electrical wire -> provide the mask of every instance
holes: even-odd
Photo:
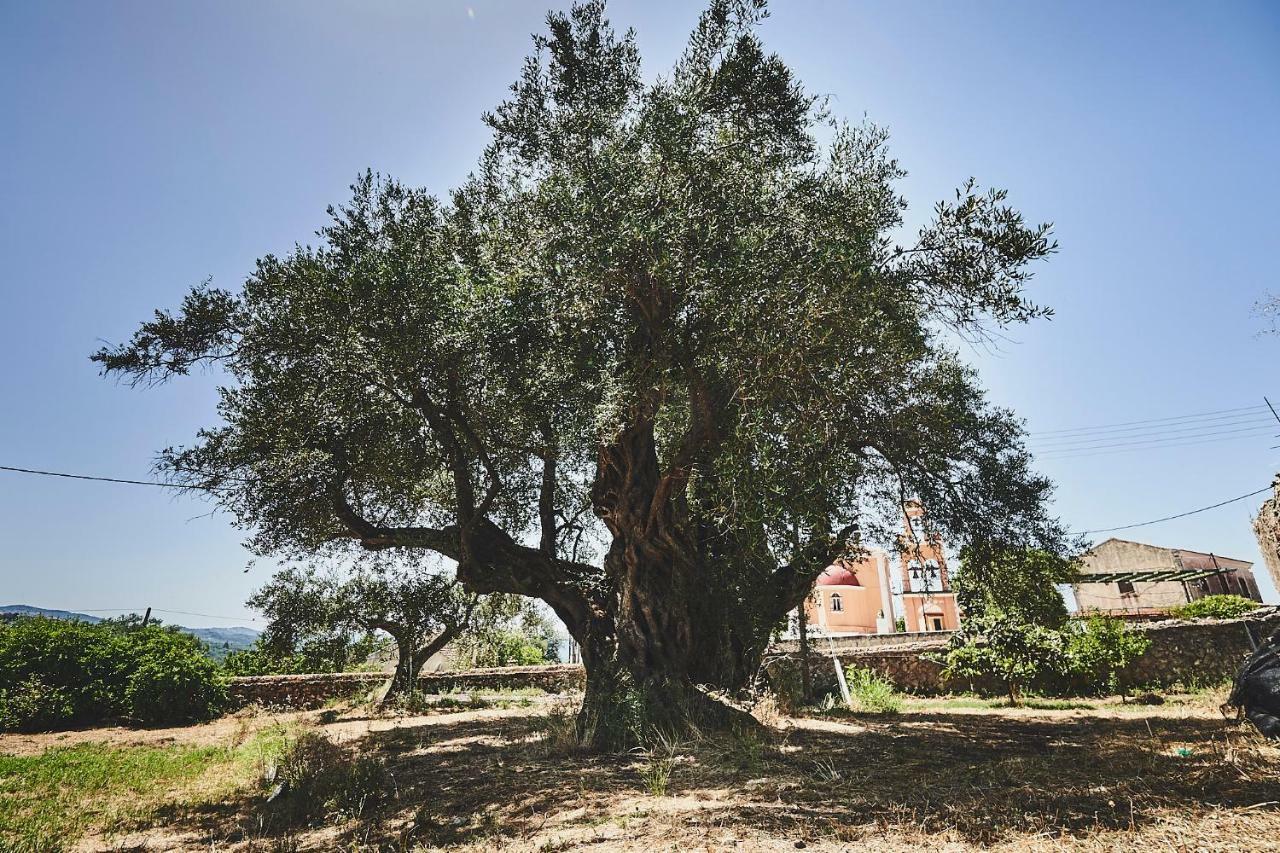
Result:
[[[1099,431],[1132,426],[1192,420],[1198,419],[1215,420],[1215,415],[1234,416],[1241,416],[1235,413],[1259,411],[1266,411],[1267,407],[1264,404],[1244,407],[1184,415],[1091,426],[1038,431],[1030,434],[1035,435],[1047,435]]]
[[[72,479],[158,487],[163,488],[196,490],[213,492],[218,490],[212,487],[187,484],[172,484],[157,482],[67,473],[0,465],[0,471],[4,471]]]
[[[1186,517],[1224,506],[1259,495],[1272,490],[1272,485],[1261,489],[1214,504],[1174,515],[1143,522],[1110,528],[1079,531],[1074,531],[1072,535],[1082,535],[1113,532],[1141,527]]]
[[[1180,436],[1164,439],[1149,439],[1126,442],[1114,442],[1088,446],[1053,448],[1038,450],[1032,447],[1032,452],[1039,458],[1064,458],[1091,455],[1093,451],[1103,451],[1117,448],[1140,449],[1157,449],[1250,438],[1265,438],[1276,428],[1267,426]]]
[[[1255,416],[1248,419],[1208,424],[1182,425],[1164,429],[1136,432],[1047,438],[1049,439],[1030,437],[1030,444],[1046,447],[1082,445],[1103,442],[1137,440],[1152,438],[1163,438],[1192,437],[1198,432],[1269,427],[1273,429],[1277,426],[1270,416],[1260,418]]]

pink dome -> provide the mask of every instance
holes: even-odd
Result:
[[[840,564],[834,564],[826,568],[816,581],[817,586],[862,586],[857,579],[856,574]]]

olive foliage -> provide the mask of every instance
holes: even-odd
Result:
[[[446,196],[365,173],[313,244],[263,258],[238,290],[197,285],[176,312],[159,312],[127,342],[94,355],[106,371],[145,384],[214,364],[224,372],[217,422],[161,459],[173,482],[208,488],[265,553],[315,556],[358,546],[368,551],[433,552],[456,561],[458,578],[471,593],[508,592],[546,600],[580,644],[589,677],[582,732],[600,743],[617,735],[598,712],[625,693],[659,717],[672,708],[723,723],[695,685],[738,691],[753,678],[771,630],[800,602],[823,567],[867,541],[891,541],[905,499],[921,499],[937,531],[974,549],[1064,548],[1064,532],[1045,510],[1051,484],[1033,471],[1018,419],[990,403],[954,346],[1050,313],[1025,295],[1033,264],[1055,250],[1049,226],[1029,224],[1000,191],[966,181],[909,233],[896,183],[904,174],[881,127],[839,121],[762,42],[763,0],[711,0],[674,67],[654,77],[642,73],[634,33],[614,31],[598,1],[550,14],[507,99],[484,117],[494,136],[470,177]]]

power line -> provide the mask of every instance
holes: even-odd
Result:
[[[1224,506],[1271,491],[1273,487],[1269,485],[1262,489],[1208,506],[1154,520],[1110,528],[1072,532],[1078,535],[1112,532],[1136,528],[1186,517]]]
[[[1154,429],[1145,427],[1131,428],[1125,431],[1084,435],[1060,436],[1045,438],[1030,437],[1031,444],[1040,445],[1065,445],[1166,436],[1175,437],[1180,434],[1211,430],[1258,426],[1275,427],[1269,415],[1261,417],[1252,415],[1245,419],[1239,419],[1212,423],[1206,422],[1199,422],[1192,424],[1179,424]]]
[[[208,486],[185,484],[171,484],[158,482],[85,475],[0,465],[0,470],[19,473],[83,480],[158,487],[163,488],[197,490],[214,492],[219,490]]]
[[[1061,434],[1099,431],[1139,425],[1163,423],[1201,419],[1210,420],[1215,420],[1214,415],[1233,416],[1240,417],[1236,413],[1260,411],[1265,410],[1266,406],[1260,405],[1243,407],[1184,415],[1082,427],[1047,430],[1030,433],[1034,435],[1054,435]]]
[[[175,615],[195,616],[197,617],[219,619],[229,621],[240,621],[259,622],[264,621],[255,617],[239,616],[234,617],[184,611],[170,610],[159,608],[151,608],[154,612]],[[92,608],[65,607],[57,609],[73,613],[83,613],[87,614],[100,613],[137,613],[140,608]]]
[[[169,610],[158,608],[153,608],[156,612],[177,615],[194,616],[204,618],[211,618],[232,621],[240,621],[261,622],[261,619],[254,617],[232,617],[201,613],[183,611]]]
[[[1206,444],[1212,444],[1237,441],[1261,437],[1262,436],[1240,435],[1196,440],[1173,444],[1163,444],[1151,446],[1125,447],[1114,449],[1095,450],[1075,453],[1063,453],[1055,455],[1036,454],[1036,458],[1045,461],[1070,460],[1122,453],[1127,453],[1175,449]]]
[[[1132,441],[1106,442],[1091,445],[1052,447],[1043,449],[1035,455],[1051,458],[1061,458],[1067,455],[1074,455],[1078,451],[1092,451],[1113,448],[1138,448],[1144,445],[1153,446],[1148,448],[1182,446],[1210,441],[1232,440],[1257,436],[1270,432],[1275,428],[1267,426],[1215,431],[1162,438],[1142,439]],[[1231,436],[1231,438],[1221,438],[1221,436]]]

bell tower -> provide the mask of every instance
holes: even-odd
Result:
[[[939,535],[930,529],[922,505],[917,501],[909,501],[903,505],[903,531],[900,537],[900,572],[906,629],[911,632],[951,631],[959,627],[958,610],[950,587],[945,549]]]

